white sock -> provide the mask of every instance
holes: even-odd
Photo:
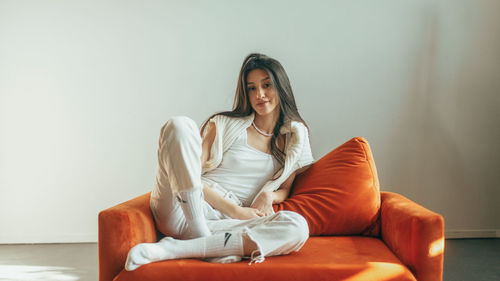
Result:
[[[125,265],[125,269],[129,271],[134,270],[142,265],[157,261],[172,259],[189,258],[222,257],[232,255],[243,256],[243,242],[241,232],[225,232],[209,236],[186,240],[178,240],[171,237],[166,237],[156,243],[142,243],[135,246],[129,251]]]
[[[202,237],[212,235],[207,225],[203,209],[204,202],[202,188],[194,188],[193,190],[187,191],[178,192],[176,197],[182,209],[189,227],[193,238]]]

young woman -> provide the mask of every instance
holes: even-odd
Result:
[[[133,247],[129,252],[125,266],[126,270],[133,270],[142,265],[156,261],[181,258],[202,258],[211,262],[225,263],[239,261],[243,258],[250,258],[251,262],[263,262],[265,256],[288,254],[301,248],[309,236],[307,221],[300,215],[290,211],[273,212],[272,204],[284,201],[288,197],[295,175],[305,170],[313,161],[310,145],[308,127],[298,112],[287,74],[278,61],[262,54],[252,53],[245,58],[239,74],[233,110],[212,115],[201,127],[201,134],[194,120],[184,116],[174,116],[162,127],[159,141],[158,162],[155,185],[151,195],[150,205],[157,227],[166,237],[155,243],[142,243]]]

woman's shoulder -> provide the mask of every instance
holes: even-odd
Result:
[[[219,121],[228,121],[243,120],[247,120],[247,121],[252,118],[253,115],[241,116],[233,116],[227,115],[220,113],[218,113],[211,117],[210,120]]]
[[[213,122],[220,127],[230,127],[237,126],[237,127],[241,125],[251,123],[252,119],[253,121],[252,115],[246,116],[229,116],[221,114],[220,114],[213,116],[210,120],[210,122]]]
[[[280,132],[281,134],[296,133],[300,134],[307,133],[307,128],[302,122],[291,120],[286,120],[282,126],[281,125]]]

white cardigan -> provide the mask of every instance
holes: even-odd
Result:
[[[295,121],[288,121],[283,124],[280,130],[280,134],[285,134],[286,145],[285,150],[285,163],[283,168],[277,172],[282,174],[276,179],[267,181],[255,197],[254,200],[264,191],[276,191],[287,178],[296,170],[313,163],[314,161],[312,153],[307,129],[303,123]],[[255,112],[250,115],[245,117],[229,117],[222,115],[215,116],[208,121],[216,124],[216,133],[214,141],[211,148],[209,159],[204,164],[202,168],[202,174],[214,169],[220,165],[223,153],[228,150],[231,145],[236,139],[240,135],[251,125],[255,116]],[[204,137],[206,133],[206,126],[202,136]]]

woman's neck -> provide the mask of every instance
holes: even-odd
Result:
[[[271,133],[273,132],[279,116],[279,111],[275,111],[275,112],[265,115],[260,115],[256,113],[255,114],[254,122],[259,129],[265,131],[263,132]]]

